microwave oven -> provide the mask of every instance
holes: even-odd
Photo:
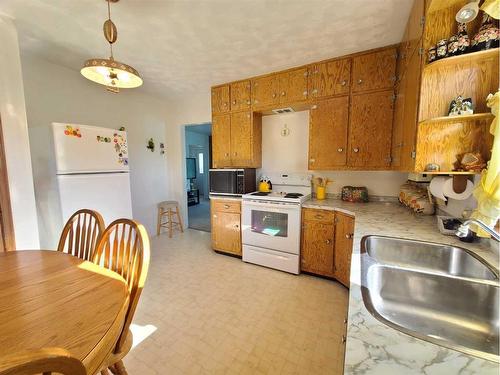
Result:
[[[210,194],[219,195],[224,195],[239,196],[256,191],[256,169],[209,169],[209,178]]]

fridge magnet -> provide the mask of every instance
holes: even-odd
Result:
[[[116,133],[114,133],[113,141],[115,149],[115,150],[118,154],[122,154],[126,156],[128,148],[126,139],[120,134]]]
[[[160,143],[159,146],[160,150],[160,154],[162,155],[165,154],[165,148],[164,143]]]
[[[147,143],[147,144],[146,148],[150,150],[152,152],[154,152],[155,148],[155,146],[154,142],[152,138],[150,138]]]
[[[461,95],[459,95],[455,100],[454,98],[450,104],[448,116],[453,116],[466,115],[473,114],[473,108],[472,99],[470,98],[463,99]]]
[[[64,134],[68,136],[74,136],[80,138],[82,137],[81,133],[79,128],[74,128],[71,126],[67,125],[64,131]]]
[[[124,128],[123,126],[118,129],[120,131],[125,131],[125,126]]]
[[[111,138],[109,137],[97,136],[96,138],[98,142],[109,143],[111,142]]]

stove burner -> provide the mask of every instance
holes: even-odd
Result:
[[[266,196],[270,194],[270,192],[254,192],[256,193],[252,193],[251,195],[258,196]]]
[[[300,193],[288,193],[283,197],[286,198],[298,198],[304,195]]]

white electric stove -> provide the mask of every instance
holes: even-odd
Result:
[[[268,175],[273,185],[273,191],[269,193],[256,192],[243,195],[242,199],[242,257],[243,261],[260,265],[296,274],[299,273],[300,252],[301,212],[301,204],[311,197],[311,175],[307,174],[287,173],[280,174]]]

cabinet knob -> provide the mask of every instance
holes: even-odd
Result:
[[[274,98],[276,98],[277,94],[275,93],[273,93],[272,96]]]
[[[346,342],[346,336],[344,335],[342,335],[342,339],[341,340],[342,344],[345,344]]]
[[[343,152],[343,148],[339,148],[336,150],[340,153]]]
[[[353,234],[345,234],[345,238],[349,239],[352,238],[353,238]]]
[[[234,106],[236,104],[236,100],[233,100],[232,103]]]
[[[231,207],[229,205],[225,204],[224,207],[225,209],[229,209]]]
[[[237,156],[237,152],[234,152],[234,156]]]
[[[318,90],[317,89],[313,89],[312,92],[312,94],[317,94]]]
[[[239,225],[237,223],[236,225],[235,223],[234,228],[239,229]]]
[[[319,219],[323,219],[323,215],[321,215],[317,214],[316,216],[315,214],[315,218]]]
[[[314,163],[315,161],[314,157],[313,159],[312,157],[309,161],[311,162],[309,163]]]
[[[357,83],[360,84],[364,83],[363,82],[363,80],[362,79],[358,79]]]
[[[353,148],[353,152],[358,153],[359,152],[359,148]]]
[[[251,103],[250,99],[249,101],[248,99],[246,102],[247,105],[250,105]]]
[[[229,155],[229,153],[225,153],[225,156],[228,157]]]
[[[347,82],[346,80],[343,80],[341,83],[342,86],[346,86]]]
[[[346,317],[344,320],[344,324],[347,324],[348,320]]]
[[[286,94],[285,90],[284,92],[283,90],[281,93],[281,96],[285,96]]]
[[[303,96],[307,96],[308,95],[308,91],[303,91]]]
[[[319,72],[316,68],[313,72],[313,74],[318,74]]]
[[[216,216],[214,213],[213,218],[217,218],[217,214]]]
[[[254,101],[254,104],[257,104],[258,102],[258,100],[256,98]]]
[[[229,104],[227,102],[223,102],[223,106],[225,107]]]
[[[330,244],[331,242],[330,238],[329,240],[328,238],[325,242],[327,243],[325,244]]]

